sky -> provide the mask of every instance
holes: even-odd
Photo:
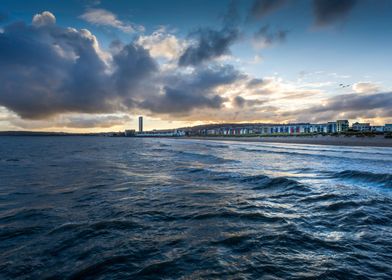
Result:
[[[115,1],[101,0],[37,1],[2,0],[0,4],[0,130],[25,130],[79,132],[118,131],[137,128],[137,117],[143,115],[145,129],[167,129],[209,123],[242,122],[282,123],[305,122],[321,123],[338,119],[367,122],[377,125],[392,122],[392,0],[197,0],[177,1],[171,0]]]

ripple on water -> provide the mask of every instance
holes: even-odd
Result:
[[[0,279],[267,279],[390,279],[392,275],[392,194],[387,191],[392,182],[392,176],[386,155],[392,152],[387,149],[351,148],[311,146],[266,145],[167,139],[108,138],[104,137],[34,138],[0,138]],[[338,156],[344,150],[345,156]]]

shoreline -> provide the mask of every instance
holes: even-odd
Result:
[[[257,143],[274,143],[297,144],[324,145],[342,146],[371,147],[392,147],[392,139],[377,136],[373,137],[356,137],[334,136],[307,136],[267,137],[238,137],[232,136],[228,137],[212,136],[214,137],[204,136],[192,136],[186,137],[180,139],[208,140],[223,141],[248,142]]]

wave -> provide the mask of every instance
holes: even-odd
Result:
[[[164,148],[154,148],[150,151],[157,152],[171,152],[172,150]]]
[[[208,163],[216,163],[220,164],[225,163],[238,163],[238,161],[229,159],[226,159],[209,154],[204,154],[189,152],[179,151],[178,153],[182,158],[196,160],[201,161],[205,161]]]
[[[272,178],[268,176],[262,175],[256,175],[254,176],[250,176],[244,177],[240,179],[240,182],[249,184],[254,185],[252,189],[256,190],[267,189],[276,189],[274,188],[287,190],[294,189],[297,191],[309,191],[308,187],[295,180],[284,177],[278,177]]]
[[[21,160],[17,158],[10,158],[5,160],[7,162],[17,162]]]
[[[50,213],[48,212],[52,209],[50,208],[30,208],[32,209],[25,208],[21,208],[23,209],[18,209],[14,211],[5,212],[0,215],[0,222],[3,223],[13,222],[36,219],[36,220],[41,219],[47,219],[51,217]]]
[[[220,144],[214,145],[207,144],[204,146],[211,148],[220,148],[224,149],[225,148],[229,148],[229,147],[228,145],[224,145]]]
[[[260,175],[253,175],[247,176],[242,174],[230,172],[221,172],[210,170],[204,168],[198,167],[194,168],[183,168],[177,169],[177,171],[184,172],[188,175],[197,177],[199,181],[200,180],[205,180],[213,182],[220,182],[218,181],[228,182],[233,184],[246,185],[250,186],[254,190],[272,189],[281,190],[293,190],[301,192],[305,191],[309,191],[309,187],[295,180],[284,177],[270,177],[266,175],[258,174]]]
[[[9,228],[4,231],[0,231],[0,240],[5,241],[5,240],[14,238],[22,236],[25,237],[33,234],[37,234],[41,232],[43,229],[43,227],[37,226],[28,226],[30,227],[14,228]]]
[[[263,146],[263,148],[267,148],[292,151],[294,150],[299,151],[320,152],[331,152],[335,153],[354,154],[362,154],[381,155],[388,156],[392,155],[392,153],[385,151],[381,152],[377,152],[372,149],[368,151],[364,151],[363,149],[358,149],[358,147],[352,147],[349,149],[345,149],[341,147],[326,148],[314,147],[304,147],[301,145],[296,145],[295,147],[289,146],[290,147],[280,146],[265,145],[265,142]],[[258,150],[256,149],[252,149],[256,151]]]
[[[48,233],[49,235],[64,232],[72,232],[76,230],[91,230],[95,231],[104,230],[130,230],[143,227],[142,225],[132,221],[124,220],[104,220],[106,221],[101,221],[93,223],[69,223],[58,226],[60,227],[55,228]]]
[[[346,170],[341,172],[336,173],[333,175],[335,178],[350,179],[366,182],[371,183],[376,183],[385,185],[389,187],[392,187],[392,174],[382,174],[374,173],[366,171]]]
[[[170,147],[170,145],[162,143],[160,143],[159,146],[162,147]]]
[[[256,212],[242,212],[227,210],[223,210],[221,211],[208,213],[196,214],[188,218],[195,220],[205,220],[210,219],[214,220],[227,219],[240,219],[245,220],[262,222],[271,223],[281,223],[286,224],[287,220],[283,217],[267,215],[262,213]]]
[[[310,195],[300,199],[299,201],[305,203],[315,203],[323,201],[335,200],[343,198],[342,197],[342,196],[337,194],[331,193],[320,193],[322,194]]]
[[[187,174],[193,174],[199,176],[201,177],[199,178],[204,178],[204,176],[208,176],[208,179],[213,181],[217,180],[221,180],[225,179],[229,180],[230,179],[239,177],[240,175],[236,173],[228,172],[223,172],[211,170],[206,168],[198,167],[180,167],[182,168],[177,168],[176,171],[184,172]]]
[[[318,158],[324,159],[327,158],[343,160],[348,159],[354,160],[356,159],[361,160],[365,160],[365,158],[357,157],[353,157],[349,155],[345,156],[341,155],[341,151],[334,151],[335,154],[340,153],[339,155],[334,155],[322,153],[311,153],[314,151],[309,150],[310,153],[302,152],[300,152],[301,149],[294,149],[294,151],[288,151],[284,149],[279,150],[261,149],[257,149],[241,148],[238,150],[248,152],[254,152],[270,154],[280,154],[284,155],[303,156]],[[391,159],[383,158],[372,159],[366,158],[366,161],[381,162],[379,161],[386,162],[391,162]],[[318,150],[314,152],[321,152]],[[295,150],[299,150],[299,151],[295,151]]]
[[[114,269],[117,267],[126,266],[128,270],[135,267],[132,263],[133,260],[134,262],[137,258],[135,254],[131,254],[127,255],[120,255],[103,258],[98,261],[91,263],[87,266],[78,270],[73,272],[67,279],[93,279],[98,277],[106,276],[108,274],[112,274],[116,272],[118,273],[118,270]],[[55,279],[59,275],[55,275],[51,278]],[[123,271],[126,272],[126,270]]]

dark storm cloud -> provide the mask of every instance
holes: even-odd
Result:
[[[82,29],[63,28],[56,25],[54,16],[49,11],[34,16],[31,26],[24,23],[15,23],[4,27],[4,31],[0,35],[0,90],[0,104],[15,112],[23,118],[38,119],[61,113],[72,112],[98,113],[115,111],[123,106],[122,102],[125,94],[132,95],[138,83],[156,70],[156,65],[149,53],[140,47],[129,44],[113,58],[113,66],[114,72],[110,74],[110,68],[95,38],[88,30]]]
[[[225,66],[201,67],[197,68],[194,72],[185,74],[178,74],[165,78],[168,85],[163,88],[163,93],[155,98],[151,98],[146,100],[141,103],[141,107],[149,110],[155,113],[176,114],[184,114],[194,109],[207,108],[220,108],[226,100],[214,92],[214,89],[219,86],[233,83],[238,80],[242,79],[244,76],[231,66],[227,65]]]
[[[208,61],[226,54],[230,53],[229,49],[232,44],[238,39],[239,35],[238,29],[225,27],[221,30],[214,30],[209,28],[201,29],[191,34],[191,38],[192,37],[196,38],[195,42],[189,46],[179,58],[179,65],[182,66],[197,65],[203,62]]]
[[[110,52],[102,52],[95,36],[85,29],[63,28],[57,25],[54,15],[48,11],[34,16],[32,24],[16,23],[5,26],[0,35],[0,105],[14,112],[24,119],[45,119],[59,114],[70,113],[85,113],[89,114],[127,112],[131,109],[144,109],[156,114],[174,114],[189,115],[194,109],[205,108],[221,108],[226,99],[222,97],[215,91],[217,87],[235,82],[245,77],[231,65],[197,65],[190,72],[180,68],[174,70],[168,74],[160,69],[158,64],[143,47],[136,43],[124,44],[118,41],[110,45]],[[213,40],[211,48],[216,48],[215,52],[210,50],[215,55],[226,51],[227,42],[233,40],[237,33],[229,28],[230,24],[226,23],[223,33],[208,31],[200,36]],[[81,127],[102,125],[84,116],[80,119],[71,119],[67,126]],[[190,55],[187,59],[191,61],[199,59],[204,60],[211,55]],[[110,125],[118,122],[118,119],[96,119],[101,123]]]
[[[250,17],[257,19],[259,19],[267,15],[272,12],[277,10],[287,3],[287,0],[255,0],[251,8],[250,13]]]
[[[233,101],[234,105],[237,107],[241,107],[241,108],[245,106],[246,101],[245,98],[244,98],[240,96],[236,96]]]
[[[312,109],[313,112],[335,111],[339,111],[343,112],[345,111],[368,110],[377,109],[386,110],[392,108],[392,93],[391,92],[387,93],[382,93],[363,95],[355,94],[351,94],[341,95],[330,98],[325,106],[322,106]]]
[[[313,7],[315,18],[315,24],[318,26],[326,26],[334,23],[345,18],[358,2],[357,0],[313,0]]]
[[[246,106],[251,107],[264,104],[267,101],[262,100],[252,99],[247,99],[241,96],[237,96],[233,99],[233,103],[235,107],[237,107],[242,108]]]
[[[257,90],[262,88],[266,86],[271,83],[271,80],[269,79],[253,78],[254,79],[250,79],[247,83],[246,86],[248,89]],[[266,91],[265,93],[267,93]]]
[[[120,94],[124,95],[132,93],[128,91],[135,89],[138,84],[148,75],[158,70],[158,66],[156,62],[151,57],[148,51],[143,48],[143,47],[131,44],[127,44],[129,45],[124,46],[121,51],[114,56],[113,59],[116,69],[113,76],[115,80],[117,89]]]
[[[187,66],[191,65],[195,66],[200,64],[230,53],[230,46],[239,39],[240,32],[237,26],[239,19],[235,1],[232,1],[229,6],[228,10],[223,17],[223,27],[218,30],[210,28],[201,28],[198,30],[189,34],[189,37],[193,39],[193,43],[189,46],[185,50],[181,55],[178,62],[178,66]]]
[[[261,86],[265,84],[265,81],[262,79],[258,78],[254,78],[252,79],[247,83],[247,87],[250,88],[256,87],[257,86]]]
[[[151,99],[144,101],[141,105],[152,112],[157,113],[164,113],[173,115],[180,114],[186,114],[190,111],[196,108],[213,108],[217,109],[221,107],[225,99],[217,95],[213,95],[209,96],[204,94],[197,91],[188,91],[185,89],[180,87],[178,88],[166,86],[164,89],[164,95],[158,97],[155,100]]]
[[[15,24],[5,27],[4,31],[0,36],[0,44],[1,48],[0,57],[1,62],[0,69],[0,85],[1,89],[0,104],[14,111],[24,118],[39,118],[59,112],[69,111],[79,111],[82,106],[84,111],[104,110],[105,104],[95,104],[95,99],[88,98],[92,91],[100,91],[100,82],[104,76],[104,63],[98,58],[98,54],[94,51],[88,34],[84,32],[79,32],[72,30],[58,29],[50,25],[45,25],[45,19],[49,22],[49,18],[36,21],[37,25],[29,26],[22,23]],[[64,46],[69,52],[70,58],[65,57],[60,46]],[[74,57],[80,57],[74,61]]]
[[[342,113],[344,113],[345,117],[353,119],[361,117],[392,117],[392,92],[382,93],[364,95],[354,94],[348,94],[335,96],[327,100],[326,101],[325,105],[312,107],[307,109],[283,113],[287,116],[294,116],[298,119],[305,120],[320,121],[324,121],[336,118]]]
[[[225,99],[213,92],[218,86],[230,84],[242,78],[242,74],[230,66],[198,66],[191,72],[176,71],[168,76],[160,72],[158,64],[142,46],[132,43],[125,45],[118,41],[111,45],[111,53],[105,53],[99,48],[97,40],[88,30],[57,27],[55,18],[51,13],[45,12],[34,17],[33,24],[17,23],[6,26],[0,36],[0,61],[0,105],[4,106],[26,119],[43,119],[57,114],[73,112],[90,113],[106,113],[126,111],[137,106],[155,113],[188,114],[195,108],[220,108]],[[88,125],[94,125],[94,121],[86,119]],[[77,124],[82,121],[72,120]]]
[[[269,25],[264,25],[254,34],[254,38],[256,42],[261,43],[266,46],[268,46],[277,43],[281,43],[285,41],[288,33],[288,31],[286,30],[271,31]]]

